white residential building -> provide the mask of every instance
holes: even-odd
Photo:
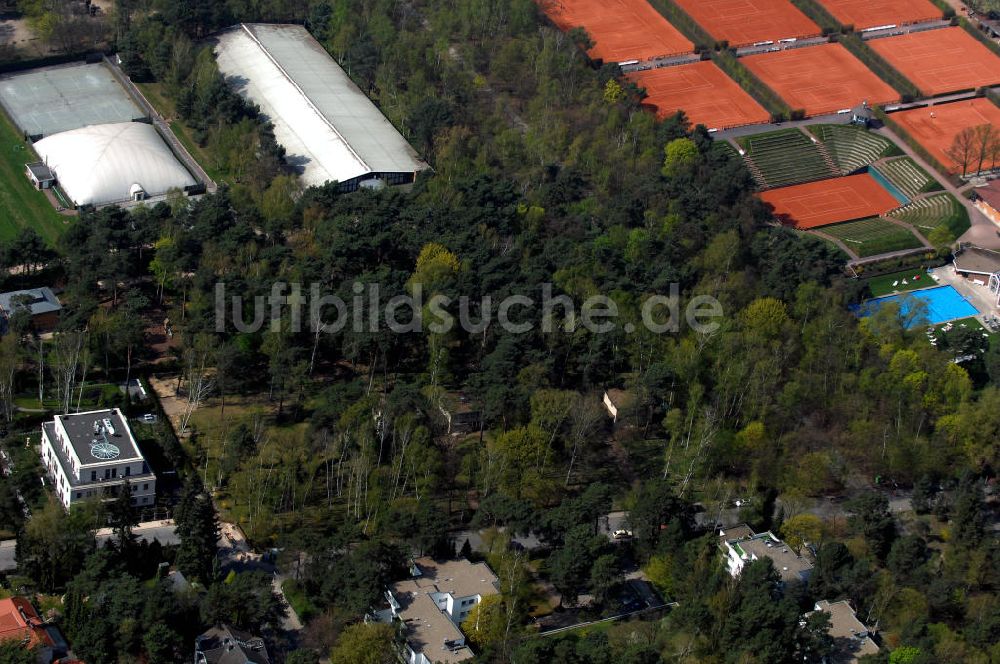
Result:
[[[395,584],[385,592],[390,607],[378,614],[379,619],[388,622],[397,619],[403,623],[406,643],[405,657],[408,664],[424,664],[461,662],[474,656],[465,643],[465,637],[459,628],[470,612],[486,596],[498,594],[498,578],[485,563],[471,563],[465,559],[440,562],[429,558],[419,558],[411,566],[412,578]]]
[[[825,660],[827,664],[857,664],[862,657],[879,653],[879,647],[874,641],[868,629],[857,617],[854,610],[846,600],[831,602],[827,600],[821,600],[815,604],[815,611],[821,611],[828,614],[830,622],[828,633],[833,640],[834,646],[834,652]]]
[[[60,501],[67,510],[71,504],[90,498],[105,499],[115,498],[123,485],[128,482],[132,505],[137,506],[150,506],[154,503],[156,478],[148,466],[121,411],[115,408],[68,415],[56,415],[53,421],[42,423],[41,458]]]
[[[724,553],[728,571],[734,578],[738,576],[746,564],[761,558],[769,558],[780,575],[782,582],[795,581],[807,582],[813,568],[810,561],[792,551],[790,547],[770,532],[755,534],[745,526],[740,526],[738,535],[733,536],[725,531],[720,532],[720,546]]]

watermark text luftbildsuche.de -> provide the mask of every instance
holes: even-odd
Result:
[[[582,327],[591,333],[602,334],[619,330],[632,334],[640,326],[655,334],[676,334],[683,324],[697,333],[711,334],[719,328],[723,310],[721,303],[709,295],[696,295],[682,303],[679,284],[670,284],[667,294],[654,294],[643,298],[640,308],[640,322],[623,321],[618,302],[605,295],[591,295],[579,305],[567,294],[554,295],[552,283],[541,284],[539,298],[517,293],[499,299],[488,295],[476,297],[435,294],[425,300],[422,284],[410,284],[407,291],[384,299],[381,284],[353,282],[348,298],[322,291],[319,284],[304,285],[279,281],[272,284],[269,294],[248,296],[228,292],[226,283],[220,281],[215,288],[215,326],[217,332],[255,333],[262,330],[266,323],[274,332],[286,325],[289,332],[338,333],[349,327],[355,333],[374,332],[384,328],[399,334],[428,331],[435,334],[446,334],[457,326],[469,334],[481,333],[495,322],[508,333],[528,333],[538,328],[545,334],[560,328],[568,332]]]

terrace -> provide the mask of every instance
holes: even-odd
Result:
[[[778,187],[835,177],[838,173],[834,165],[821,149],[819,145],[798,129],[789,129],[746,137],[740,141],[747,153],[748,157],[756,166],[764,180],[761,185],[768,188]]]
[[[933,188],[940,188],[939,184],[925,172],[909,157],[882,162],[874,166],[880,173],[909,198],[913,199]]]
[[[913,233],[903,226],[880,218],[871,218],[862,220],[825,226],[821,229],[821,233],[840,240],[852,252],[862,258],[898,251],[920,248],[924,244]]]
[[[954,237],[960,237],[970,226],[968,211],[952,194],[943,193],[915,200],[909,204],[890,212],[887,216],[909,223],[924,233],[930,232],[941,226],[946,226]]]
[[[816,125],[809,128],[825,145],[842,174],[849,174],[860,170],[888,154],[898,153],[898,149],[888,140],[863,128],[845,125]]]

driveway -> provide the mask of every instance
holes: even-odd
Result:
[[[233,523],[221,521],[220,526],[220,535],[218,543],[221,570],[225,573],[232,570],[239,572],[255,571],[271,575],[272,587],[275,593],[279,595],[286,608],[286,615],[282,622],[282,628],[293,643],[297,641],[297,633],[303,629],[303,624],[287,600],[282,589],[282,584],[288,577],[283,574],[276,565],[261,554],[253,551],[241,529]]]

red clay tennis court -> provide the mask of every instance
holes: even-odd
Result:
[[[837,21],[844,25],[852,25],[858,30],[890,25],[903,25],[933,20],[942,18],[942,11],[928,0],[820,0],[820,2]]]
[[[879,78],[840,44],[828,43],[820,45],[744,57],[740,61],[786,102],[793,109],[803,109],[810,116],[826,114],[852,108],[867,100],[870,106],[898,101],[898,93]]]
[[[765,191],[759,194],[760,198],[774,208],[774,215],[783,223],[791,224],[800,229],[809,229],[842,222],[877,216],[900,206],[899,202],[868,173],[813,182]]]
[[[870,40],[868,45],[908,79],[927,97],[1000,83],[1000,58],[960,27],[942,29],[919,32],[888,38]]]
[[[593,58],[615,63],[689,53],[693,51],[694,45],[675,28],[645,0],[539,0],[540,7],[561,30],[567,31],[582,26],[596,44],[588,53]]]
[[[1000,109],[985,98],[973,99],[892,113],[890,117],[913,137],[943,165],[949,168],[950,173],[957,174],[961,172],[961,167],[945,154],[954,141],[956,135],[966,128],[989,124],[1000,127]]]
[[[674,0],[687,14],[716,40],[726,40],[733,47],[750,45],[755,43],[785,39],[812,37],[821,34],[821,28],[787,0]]]
[[[771,115],[710,60],[693,63],[636,72],[627,75],[628,79],[645,88],[648,96],[644,99],[643,104],[655,107],[658,117],[663,118],[674,114],[679,110],[684,110],[692,125],[702,124],[712,130],[768,122]]]

